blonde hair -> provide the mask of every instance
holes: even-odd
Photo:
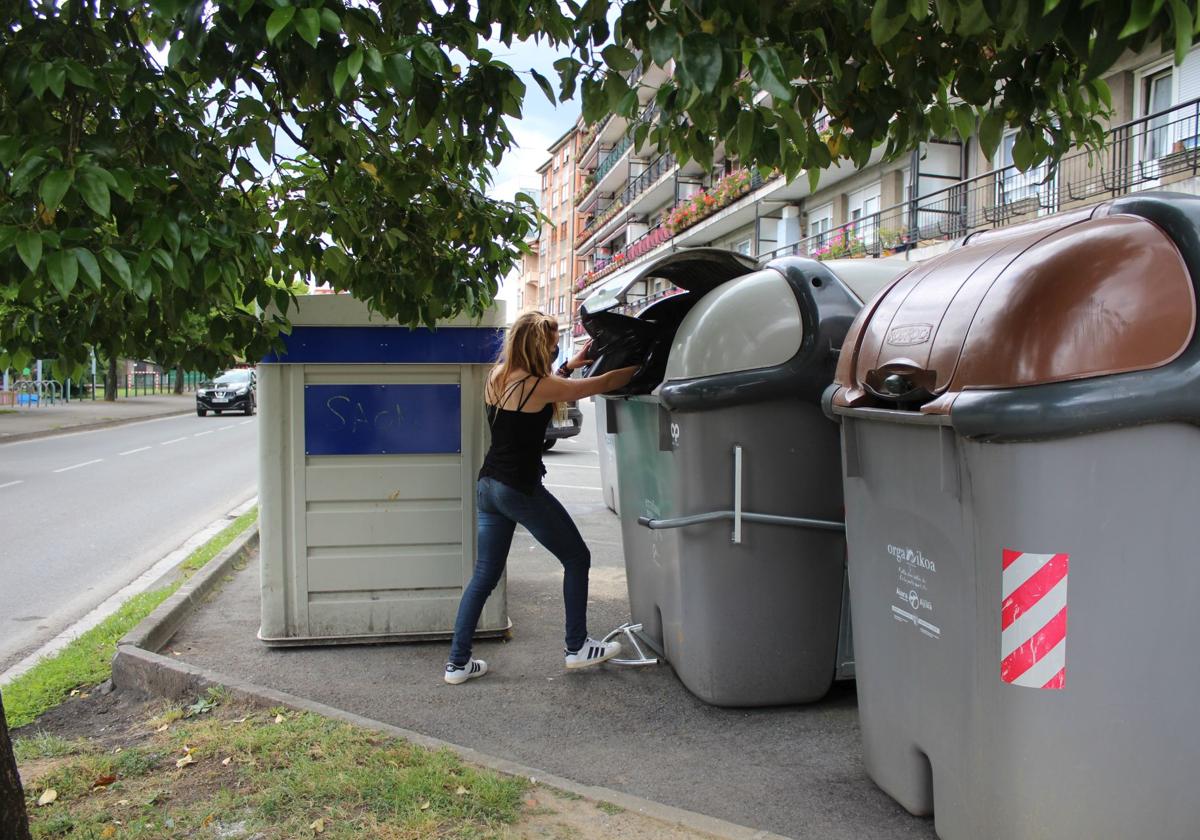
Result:
[[[513,370],[522,370],[536,377],[543,378],[553,375],[551,366],[557,354],[559,326],[555,318],[537,311],[523,313],[517,318],[510,328],[492,374],[489,378],[489,396],[495,397],[495,405],[502,407],[505,385]],[[560,419],[565,418],[566,404],[555,404],[555,416]]]

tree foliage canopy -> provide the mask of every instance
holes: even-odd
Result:
[[[629,71],[674,60],[675,74],[654,94],[659,114],[633,131],[682,157],[708,161],[721,142],[747,162],[812,175],[840,160],[863,164],[877,147],[898,155],[931,136],[978,133],[993,149],[1006,125],[1021,128],[1013,156],[1025,168],[1063,153],[1071,144],[1099,142],[1110,98],[1101,77],[1125,49],[1161,42],[1181,56],[1191,45],[1200,16],[1186,0],[795,0],[772,3],[696,0],[567,1],[426,0],[17,0],[0,13],[0,332],[0,365],[36,354],[81,363],[87,346],[212,368],[238,353],[255,358],[287,323],[257,314],[270,302],[285,310],[293,280],[311,275],[363,298],[386,315],[414,324],[488,306],[535,222],[531,205],[487,198],[488,173],[514,141],[505,120],[519,116],[530,80],[552,99],[581,92],[585,116],[596,121],[611,111],[637,118],[640,105]],[[533,71],[510,66],[486,45],[531,38],[564,50],[557,87]]]

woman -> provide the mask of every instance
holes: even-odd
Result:
[[[485,393],[486,413],[493,437],[477,482],[477,563],[460,603],[449,660],[443,676],[447,683],[458,684],[487,673],[486,661],[471,658],[471,642],[484,604],[502,575],[516,525],[523,525],[564,567],[563,592],[566,616],[565,656],[568,669],[601,664],[621,652],[618,642],[600,643],[587,636],[586,608],[590,554],[578,530],[563,506],[540,483],[546,471],[541,461],[545,434],[557,404],[619,389],[631,380],[636,368],[622,368],[600,376],[571,380],[552,375],[551,365],[557,353],[558,327],[556,320],[537,311],[520,315],[509,331],[500,359],[488,378]],[[566,364],[569,371],[586,365],[585,350]]]

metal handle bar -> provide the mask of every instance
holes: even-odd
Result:
[[[846,525],[842,522],[806,518],[754,513],[742,511],[740,515],[743,521],[758,523],[844,532]],[[638,524],[653,530],[682,528],[710,522],[736,519],[735,511],[725,510],[666,519],[655,519],[648,517],[637,517]]]

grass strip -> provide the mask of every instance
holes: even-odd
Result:
[[[176,581],[162,588],[141,593],[130,598],[114,613],[70,643],[59,652],[39,662],[3,689],[3,699],[9,727],[14,728],[30,723],[68,697],[71,692],[99,684],[111,677],[111,663],[118,641],[193,575],[210,561],[257,519],[256,505],[191,554],[180,567],[182,573]]]
[[[126,840],[201,837],[320,837],[324,840],[451,838],[495,838],[521,817],[528,781],[472,768],[448,751],[433,751],[328,718],[281,709],[268,712],[227,705],[217,688],[194,706],[133,725],[120,738],[122,749],[101,751],[86,742],[58,742],[19,748],[29,754],[54,756],[22,768],[34,837],[120,838]],[[37,806],[49,790],[54,792],[52,804]]]

